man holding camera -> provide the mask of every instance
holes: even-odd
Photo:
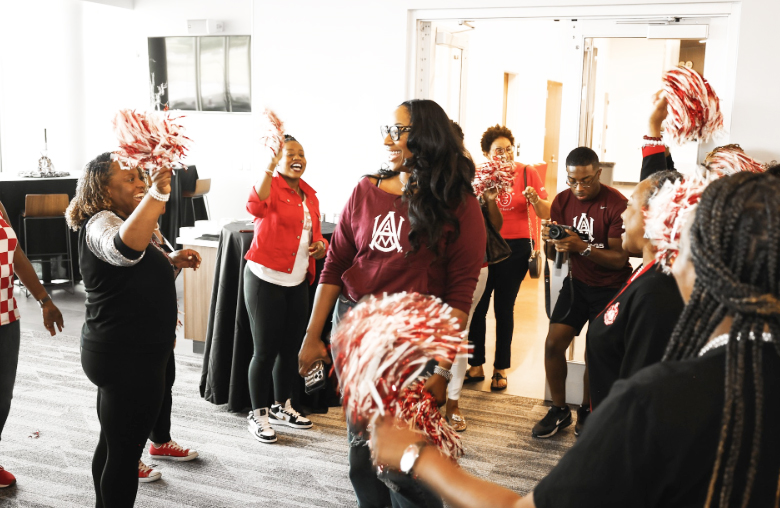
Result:
[[[551,222],[544,221],[542,236],[546,243],[548,257],[569,257],[570,274],[564,281],[550,319],[549,329],[545,344],[545,372],[552,396],[552,405],[547,414],[533,429],[532,436],[539,438],[548,438],[572,423],[571,411],[566,402],[565,384],[567,375],[565,352],[575,336],[579,335],[584,325],[601,312],[632,273],[627,254],[622,248],[623,223],[621,215],[626,208],[627,200],[618,190],[599,183],[601,171],[597,154],[589,148],[580,147],[573,150],[566,158],[567,182],[569,187],[554,198],[551,208]],[[579,434],[590,410],[587,364],[586,366],[582,407],[578,410],[575,436]]]

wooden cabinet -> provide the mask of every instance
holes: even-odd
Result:
[[[214,246],[183,244],[183,249],[193,249],[200,253],[202,260],[199,270],[183,270],[184,284],[184,338],[198,341],[205,342],[208,320],[210,301],[215,274],[217,251],[218,253],[217,242],[211,242]]]

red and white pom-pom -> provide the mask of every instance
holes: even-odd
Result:
[[[686,67],[678,67],[669,71],[663,76],[664,94],[668,103],[668,115],[665,121],[665,133],[674,141],[679,144],[689,141],[706,141],[723,129],[723,117],[720,110],[719,99],[707,81],[695,71]]]
[[[695,208],[707,183],[703,178],[692,177],[673,182],[668,180],[650,199],[645,214],[645,236],[649,238],[656,250],[656,260],[663,271],[669,274],[679,251],[679,242],[681,230],[691,213],[695,213]]]
[[[346,314],[331,339],[335,367],[342,389],[343,405],[350,427],[362,432],[380,416],[400,417],[421,431],[446,454],[456,458],[462,453],[459,436],[441,416],[431,395],[422,391],[420,375],[430,359],[453,361],[456,355],[465,351],[464,336],[450,307],[437,298],[416,293],[399,293],[378,298],[371,295]]]
[[[148,169],[165,166],[169,167],[181,162],[191,140],[183,134],[183,126],[176,121],[181,117],[172,118],[168,112],[156,111],[143,112],[127,109],[118,111],[113,121],[113,125],[120,147],[115,153],[118,160],[123,163],[123,168],[137,168]]]
[[[284,145],[284,127],[283,123],[273,111],[269,109],[265,109],[261,116],[263,125],[260,127],[264,130],[260,138],[263,145],[268,148],[276,155],[280,153]]]
[[[742,171],[761,172],[765,171],[766,167],[745,156],[756,164],[735,164],[731,161],[728,166],[721,166],[717,168],[698,166],[691,170],[683,171],[683,179],[675,182],[668,181],[650,198],[645,215],[645,233],[656,249],[656,258],[663,271],[670,273],[673,264],[679,252],[679,243],[682,230],[695,212],[702,195],[707,185],[718,178]],[[721,159],[715,158],[716,163]]]
[[[449,425],[439,411],[436,400],[429,392],[424,389],[424,380],[417,380],[402,391],[396,415],[400,419],[408,423],[414,428],[421,431],[448,456],[457,459],[463,455],[463,448],[459,434]]]
[[[495,156],[493,160],[481,164],[476,167],[475,177],[472,183],[475,193],[479,198],[486,190],[495,188],[500,193],[510,191],[514,183],[515,169],[514,162],[510,160],[504,160]]]
[[[747,155],[738,144],[731,144],[718,147],[706,156],[704,164],[710,171],[714,172],[719,176],[723,176],[745,171],[759,173],[765,171],[766,166]]]

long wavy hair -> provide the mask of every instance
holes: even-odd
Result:
[[[75,195],[65,212],[65,217],[69,227],[76,232],[83,226],[84,222],[97,213],[111,208],[111,202],[106,190],[110,177],[110,167],[112,163],[112,152],[106,152],[97,156],[86,165],[78,182]],[[143,175],[139,170],[139,176],[146,181]]]
[[[412,249],[407,255],[416,252],[423,244],[437,256],[441,253],[440,246],[445,227],[451,225],[455,233],[447,239],[450,243],[460,235],[460,225],[454,212],[467,195],[474,195],[471,183],[475,173],[475,164],[465,153],[451,126],[451,121],[441,107],[432,100],[415,99],[403,102],[400,106],[407,108],[411,118],[411,128],[407,140],[407,146],[413,157],[404,160],[404,166],[410,169],[410,176],[401,198],[407,203],[410,228],[408,236]],[[387,178],[397,175],[395,171],[379,170],[378,178]]]
[[[704,191],[688,236],[692,260],[696,276],[690,300],[684,309],[671,336],[665,355],[665,360],[695,358],[725,317],[730,315],[733,319],[726,348],[724,406],[719,440],[705,507],[709,507],[717,496],[716,506],[748,506],[758,469],[760,454],[775,452],[762,449],[762,432],[776,432],[776,428],[763,429],[764,387],[763,354],[780,354],[780,179],[774,175],[742,172],[713,181]],[[745,434],[753,439],[747,469],[737,471],[737,465]],[[736,474],[744,475],[745,487],[738,492],[733,491]],[[751,406],[754,410],[753,427],[746,429],[746,414]],[[747,382],[755,388],[754,397],[749,397],[745,387]],[[766,328],[771,332],[769,343],[760,339]],[[738,503],[732,498],[735,493],[741,498]],[[716,495],[716,485],[721,485],[720,492]]]

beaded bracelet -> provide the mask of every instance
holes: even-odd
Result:
[[[154,187],[149,187],[148,192],[149,195],[154,199],[158,201],[165,202],[169,201],[170,197],[170,193],[166,194],[161,193],[157,191]]]

